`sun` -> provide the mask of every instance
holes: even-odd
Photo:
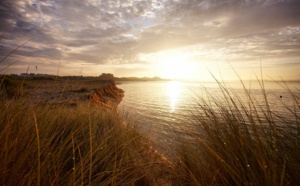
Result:
[[[144,54],[140,54],[139,56],[139,60],[148,62],[151,66],[151,72],[157,76],[167,79],[178,80],[192,80],[196,78],[199,74],[199,65],[197,65],[198,62],[194,60],[195,55],[194,53],[189,51],[183,50],[169,50],[165,51],[162,51],[154,53]]]
[[[170,54],[163,56],[161,56],[159,60],[158,69],[159,70],[162,77],[169,79],[190,79],[192,76],[192,72],[193,70],[191,62],[188,60],[186,56],[180,53],[176,54],[172,53],[174,54]]]

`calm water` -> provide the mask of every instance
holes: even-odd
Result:
[[[221,93],[220,89],[216,83],[192,83],[171,81],[169,82],[122,82],[117,86],[125,91],[125,96],[119,107],[120,110],[130,111],[129,112],[139,124],[141,129],[145,132],[149,133],[165,148],[169,148],[169,144],[174,143],[175,138],[174,133],[180,134],[182,131],[182,126],[188,128],[192,121],[192,114],[195,113],[198,107],[199,97],[204,97],[205,100],[210,101],[207,97],[207,92],[209,92],[215,97],[220,97]],[[290,108],[294,108],[295,104],[290,94],[276,83],[266,82],[265,87],[268,99],[272,110],[282,113],[287,112],[282,102]],[[251,88],[251,93],[262,105],[265,103],[260,89],[258,84],[251,83],[246,83],[247,88]],[[246,97],[240,83],[235,82],[228,84],[236,92],[242,97]],[[300,83],[287,83],[290,89],[298,96],[300,95]],[[247,97],[243,99],[247,102]]]

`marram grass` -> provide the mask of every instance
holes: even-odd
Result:
[[[261,94],[265,96],[263,103],[256,100],[249,90],[244,87],[244,92],[247,99],[243,98],[233,90],[229,88],[222,82],[218,82],[222,94],[217,97],[213,94],[207,93],[208,98],[203,98],[199,97],[197,101],[199,107],[193,111],[193,133],[189,129],[182,127],[190,138],[187,140],[182,139],[177,147],[178,159],[176,171],[180,181],[180,185],[184,185],[188,184],[193,185],[298,185],[300,182],[300,119],[299,115],[300,111],[299,99],[296,93],[287,88],[287,90],[294,101],[294,108],[285,107],[287,112],[281,113],[274,112],[269,105],[268,98],[262,82],[258,81],[261,85]]]
[[[0,116],[0,184],[3,185],[137,185],[146,183],[149,184],[153,183],[155,175],[159,172],[158,167],[162,166],[163,162],[158,159],[157,155],[149,153],[144,139],[135,128],[123,126],[120,119],[117,114],[82,105],[77,108],[70,108],[54,106],[47,106],[33,105],[17,100],[3,100],[0,105],[1,109]]]

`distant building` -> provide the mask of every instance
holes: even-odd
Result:
[[[99,79],[106,80],[113,80],[114,78],[113,74],[109,73],[102,73],[99,77],[101,78]]]

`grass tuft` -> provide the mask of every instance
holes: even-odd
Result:
[[[0,116],[0,173],[0,185],[88,185],[119,185],[123,184],[128,185],[135,185],[140,182],[147,183],[153,183],[153,176],[157,171],[158,164],[163,164],[163,161],[159,162],[155,156],[147,152],[148,148],[144,139],[135,127],[123,127],[121,118],[116,113],[104,111],[98,108],[91,107],[89,108],[84,105],[79,106],[75,110],[65,107],[30,105],[20,100],[2,100],[0,105],[1,109]]]
[[[178,158],[176,171],[179,176],[180,184],[203,185],[297,185],[300,181],[299,177],[300,171],[300,147],[299,118],[299,107],[297,94],[288,89],[287,92],[291,93],[290,97],[294,99],[295,106],[294,109],[286,107],[286,112],[278,113],[272,110],[262,81],[260,83],[264,101],[260,101],[256,100],[249,90],[244,87],[244,96],[242,96],[222,82],[218,82],[222,94],[217,96],[207,92],[208,98],[198,97],[198,108],[193,111],[193,122],[192,129],[183,128],[189,138],[181,140],[177,148]]]

